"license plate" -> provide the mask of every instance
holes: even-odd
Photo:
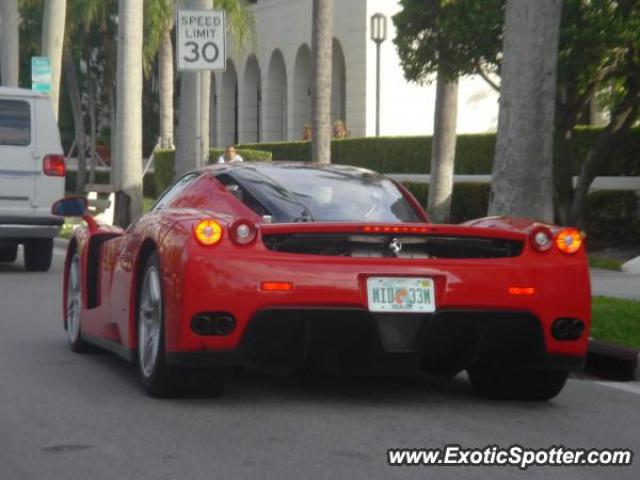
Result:
[[[387,277],[371,277],[367,279],[367,287],[368,309],[372,312],[434,312],[436,307],[435,302],[435,291],[433,279],[429,278],[409,278]]]

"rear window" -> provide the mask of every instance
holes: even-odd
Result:
[[[29,145],[31,140],[31,121],[30,106],[28,102],[19,100],[8,100],[0,99],[0,145],[25,146]]]
[[[327,168],[313,166],[292,165],[288,166],[274,166],[263,169],[240,168],[229,173],[252,197],[260,203],[276,223],[297,222],[388,222],[396,223],[421,221],[419,216],[392,181],[383,176],[373,172],[348,167],[334,166]],[[258,214],[263,215],[265,211],[257,211],[254,202],[246,202],[244,194],[241,199]]]

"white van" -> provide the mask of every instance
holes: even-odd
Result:
[[[24,245],[24,264],[28,271],[46,271],[50,268],[53,250],[53,239],[60,231],[62,220],[51,216],[50,210],[53,202],[64,196],[66,167],[59,132],[50,101],[45,95],[25,89],[0,87],[0,262],[12,262],[16,260],[19,244]]]

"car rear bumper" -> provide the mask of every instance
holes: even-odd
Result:
[[[170,364],[193,366],[225,366],[259,364],[291,369],[306,363],[326,365],[359,371],[382,371],[413,370],[448,375],[476,365],[506,365],[512,369],[553,370],[572,370],[582,367],[584,355],[555,355],[547,353],[540,321],[533,315],[526,312],[449,310],[427,315],[400,315],[376,314],[356,309],[270,309],[258,312],[251,320],[237,349],[224,351],[169,352],[167,358]]]
[[[425,369],[454,370],[500,358],[527,367],[579,366],[586,352],[590,318],[590,288],[585,256],[523,256],[516,259],[469,261],[335,258],[288,255],[239,255],[230,254],[219,257],[191,256],[184,265],[182,287],[167,291],[169,303],[179,308],[167,311],[167,351],[171,358],[225,358],[236,364],[262,360],[263,352],[284,352],[293,344],[299,360],[306,360],[315,350],[335,350],[334,346],[347,342],[344,351],[358,352],[352,357],[367,358],[370,365],[375,358],[400,359]],[[437,313],[420,315],[374,314],[368,311],[366,282],[372,276],[426,277],[434,279]],[[193,316],[204,312],[224,312],[233,315],[237,326],[231,334],[222,336],[196,335],[190,326]],[[553,321],[564,317],[580,319],[586,326],[584,334],[576,340],[557,340],[551,333]],[[261,281],[290,281],[294,286],[291,292],[267,292],[259,290]],[[512,286],[536,289],[534,295],[513,295],[508,292]],[[289,336],[291,345],[276,344]],[[267,344],[270,337],[275,337],[276,346]],[[325,347],[316,338],[326,338]],[[166,277],[176,278],[170,271]]]
[[[0,216],[0,241],[4,240],[17,241],[26,239],[51,238],[57,236],[63,223],[63,219],[55,217],[31,217],[27,216],[19,217],[6,217]]]

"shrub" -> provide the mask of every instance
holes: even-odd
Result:
[[[455,183],[453,193],[451,211],[451,223],[459,223],[476,218],[480,218],[486,216],[488,208],[490,187],[490,184],[468,183]],[[422,206],[426,206],[428,202],[429,185],[408,182],[404,184],[418,200]]]
[[[599,242],[614,243],[640,239],[640,220],[638,216],[638,200],[634,191],[597,191],[590,194],[588,198],[588,219],[587,230],[590,242]],[[474,183],[456,183],[454,187],[451,210],[451,223],[459,223],[472,219],[486,216],[489,202],[490,185]],[[404,184],[423,206],[427,206],[429,185],[407,182]]]
[[[351,138],[332,141],[332,162],[339,164],[348,164],[372,169],[384,173],[429,173],[431,157],[431,137],[423,136],[409,136],[407,137],[381,137]],[[455,173],[460,174],[491,174],[496,138],[495,132],[487,134],[462,134],[457,136]],[[624,176],[640,175],[640,128],[635,128],[629,133],[628,137],[612,155],[601,175]],[[303,141],[252,144],[243,145],[242,147],[259,149],[272,152],[274,160],[311,161],[311,143]],[[602,129],[585,127],[576,129],[571,145],[574,160],[573,171],[577,174],[589,148]]]
[[[617,243],[621,241],[635,240],[640,242],[640,220],[638,216],[638,199],[634,191],[597,191],[589,194],[587,207],[588,211],[587,217],[589,238],[597,242]]]

